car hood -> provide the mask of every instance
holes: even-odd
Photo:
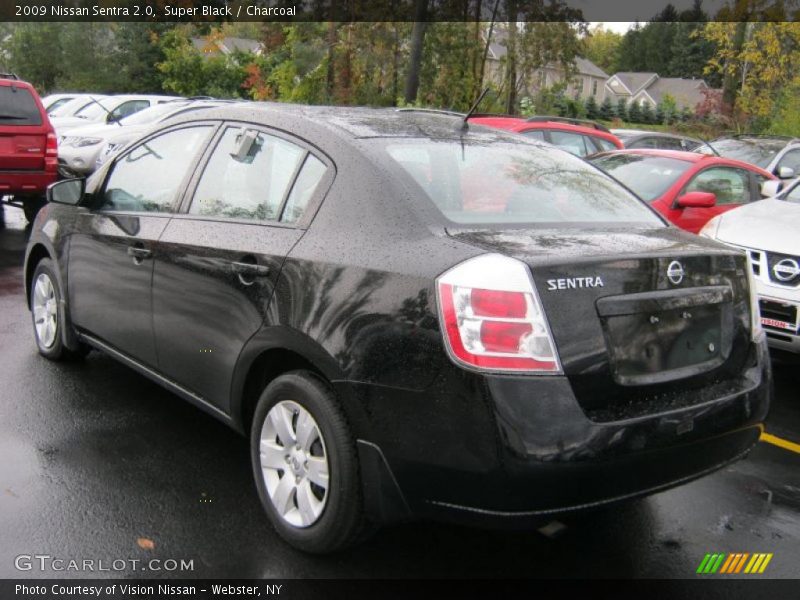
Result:
[[[716,238],[720,241],[744,247],[786,254],[797,254],[800,248],[798,233],[800,229],[800,204],[776,199],[767,199],[732,210],[721,216]]]
[[[77,117],[52,117],[50,120],[55,130],[57,135],[63,135],[64,132],[80,127],[84,127],[93,125],[97,125],[97,122]]]
[[[69,129],[69,136],[92,137],[97,137],[106,139],[112,136],[117,130],[121,130],[123,127],[114,124],[98,123],[90,123],[92,124],[77,126]]]

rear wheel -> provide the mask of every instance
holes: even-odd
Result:
[[[37,265],[32,278],[30,297],[30,302],[35,340],[40,354],[52,360],[59,360],[84,357],[89,351],[88,346],[81,346],[78,351],[72,351],[63,345],[63,313],[61,309],[62,296],[52,261],[48,258],[43,258]]]
[[[283,539],[298,549],[315,553],[327,553],[342,549],[356,542],[364,531],[364,522],[359,474],[355,443],[343,414],[328,386],[310,371],[294,371],[276,378],[263,392],[256,409],[251,430],[251,452],[255,481],[261,501],[274,527]]]

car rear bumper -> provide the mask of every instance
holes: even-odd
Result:
[[[0,171],[0,196],[4,195],[43,194],[48,186],[56,180],[58,174],[39,171]]]
[[[412,514],[488,526],[520,526],[545,516],[609,503],[673,487],[711,472],[745,455],[758,440],[769,405],[772,380],[764,337],[757,345],[758,363],[744,373],[738,389],[722,398],[704,398],[697,404],[620,421],[599,423],[589,420],[578,404],[565,377],[532,378],[487,376],[478,384],[467,375],[457,376],[473,394],[437,394],[431,389],[419,393],[359,384],[356,391],[371,422],[363,435],[379,448]],[[401,429],[397,423],[414,423]]]

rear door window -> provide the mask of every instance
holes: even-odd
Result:
[[[279,137],[268,135],[258,130],[229,127],[225,131],[207,164],[196,189],[189,213],[197,215],[259,220],[278,220],[285,197],[306,155],[304,149]],[[302,194],[294,198],[295,207],[303,204]]]
[[[42,124],[42,116],[32,94],[28,89],[11,85],[9,86],[0,86],[0,127],[7,126],[36,126]]]
[[[611,151],[616,150],[619,148],[610,141],[603,138],[598,137],[594,137],[593,140],[599,147],[603,151]]]

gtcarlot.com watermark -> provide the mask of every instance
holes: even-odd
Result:
[[[114,572],[137,571],[166,572],[185,572],[194,570],[194,559],[150,559],[146,560],[131,558],[104,559],[86,558],[75,559],[58,557],[45,554],[21,554],[15,557],[14,564],[16,569],[20,571],[63,572]]]

